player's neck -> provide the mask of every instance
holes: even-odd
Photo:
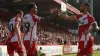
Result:
[[[31,12],[30,12],[29,14],[35,14]]]
[[[32,11],[31,11],[28,13],[33,15],[36,14]]]
[[[14,16],[18,18],[19,16],[18,15]]]
[[[87,11],[82,13],[84,14],[83,15],[89,14]]]

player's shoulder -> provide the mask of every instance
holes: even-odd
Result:
[[[30,16],[30,14],[26,14],[25,16]]]
[[[83,16],[83,14],[78,14],[75,16]]]
[[[91,14],[88,14],[88,17],[94,18],[93,17]]]
[[[95,18],[90,14],[88,14],[88,19],[94,19],[95,21]]]
[[[23,17],[30,17],[32,15],[29,14],[27,14]]]
[[[26,14],[24,17],[24,19],[30,18],[32,16],[30,14]]]
[[[75,17],[78,19],[84,15],[82,14],[77,14]]]
[[[14,21],[14,18],[11,18],[9,22]]]

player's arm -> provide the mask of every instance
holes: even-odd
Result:
[[[95,20],[93,16],[90,16],[89,19],[89,23],[91,24],[89,30],[92,32],[100,30],[99,29],[99,28],[96,21]]]
[[[57,15],[66,20],[70,20],[74,21],[77,20],[75,16],[74,15],[70,16],[69,16],[61,13]]]
[[[21,42],[21,38],[20,33],[19,24],[20,23],[16,22],[14,28],[15,31],[18,36],[18,41]]]
[[[77,20],[75,16],[74,15],[70,16],[64,14],[59,10],[56,8],[52,9],[51,8],[50,13],[53,15],[57,15],[66,20]]]
[[[92,28],[88,29],[93,32],[100,30],[100,28],[98,26],[96,21],[92,23],[91,22],[91,26]]]

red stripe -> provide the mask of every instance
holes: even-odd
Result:
[[[32,28],[31,34],[30,37],[30,43],[32,40],[32,35],[34,27],[36,23],[35,23]]]
[[[35,22],[32,28],[31,34],[30,37],[30,44],[32,40],[32,35],[34,27],[35,26],[37,21],[35,17],[34,18],[34,14],[29,14],[32,16],[33,22]]]
[[[15,17],[15,22],[18,22],[18,17]]]
[[[18,22],[20,27],[21,24],[21,21],[18,20],[18,17],[15,17],[15,22]]]

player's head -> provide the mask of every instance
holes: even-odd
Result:
[[[37,7],[35,3],[31,2],[32,3],[28,3],[27,7],[30,12],[36,14],[37,12]]]
[[[19,10],[16,10],[14,14],[15,14],[15,16],[19,17],[23,17],[23,11]]]
[[[90,4],[88,3],[82,3],[80,7],[80,12],[85,12],[89,10],[90,6]]]
[[[42,50],[42,47],[40,47],[40,50]]]

